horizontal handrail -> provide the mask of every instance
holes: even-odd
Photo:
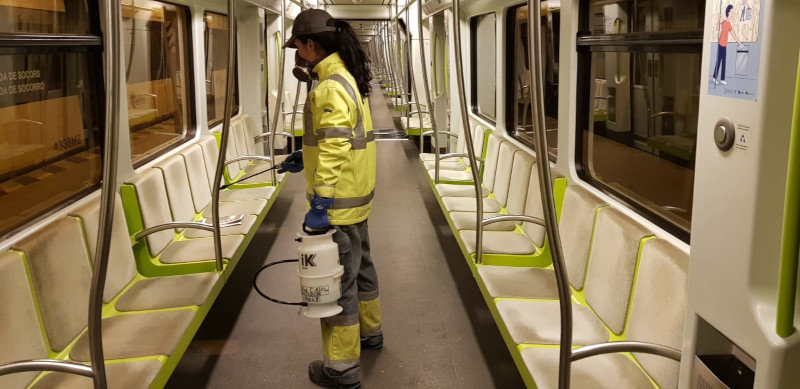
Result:
[[[430,112],[426,111],[422,111],[416,110],[418,111],[412,111],[408,114],[410,115],[419,114],[430,114]]]
[[[542,226],[546,225],[543,219],[526,215],[500,215],[498,216],[490,217],[483,220],[481,224],[484,226],[501,222],[514,221],[527,222],[535,224]]]
[[[272,135],[272,133],[271,132],[267,132],[255,136],[254,139],[255,142],[263,142],[265,138]],[[278,132],[274,135],[286,136],[289,137],[293,136],[288,132],[284,131],[280,132]]]
[[[214,232],[214,228],[213,224],[200,222],[170,222],[148,228],[141,231],[135,235],[134,239],[138,241],[154,233],[166,230],[178,228],[189,229],[197,229]],[[236,215],[220,221],[220,228],[227,228],[241,225],[243,223],[244,215]]]
[[[610,342],[585,346],[573,350],[569,361],[574,362],[588,357],[611,353],[626,352],[634,352],[652,354],[668,358],[680,362],[681,360],[681,351],[670,347],[658,344],[634,341],[622,341],[618,342]]]
[[[465,158],[469,157],[469,154],[465,153],[448,153],[450,154],[446,154],[440,155],[440,159],[453,158]],[[486,161],[484,159],[479,157],[475,157],[476,161],[477,161],[482,163]]]
[[[437,134],[442,134],[446,135],[450,137],[458,137],[458,134],[448,131],[437,131]],[[430,130],[432,131],[427,131],[422,134],[424,136],[429,136],[434,134],[434,131]]]
[[[16,373],[39,371],[44,371],[59,372],[79,375],[92,378],[95,376],[91,366],[75,362],[51,359],[40,359],[38,360],[31,360],[19,361],[6,364],[0,365],[0,376]]]
[[[225,161],[225,166],[235,162],[244,161],[255,160],[268,162],[272,162],[272,158],[270,157],[264,156],[248,155],[244,155],[246,156],[239,156]]]

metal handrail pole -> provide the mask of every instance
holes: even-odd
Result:
[[[560,313],[560,342],[558,384],[560,389],[568,389],[570,385],[570,358],[572,351],[572,327],[573,323],[571,295],[568,278],[563,257],[563,253],[557,219],[547,144],[545,123],[543,93],[544,71],[542,67],[541,37],[541,19],[540,14],[541,0],[528,0],[528,27],[529,67],[532,71],[532,79],[530,91],[532,104],[531,105],[534,126],[535,150],[542,203],[544,214],[546,232],[549,243],[559,297]]]
[[[225,109],[222,129],[220,135],[220,149],[214,179],[212,194],[212,223],[214,227],[213,236],[214,240],[215,260],[215,267],[216,271],[222,271],[223,267],[222,236],[221,236],[219,208],[220,204],[220,189],[225,168],[225,160],[229,138],[233,109],[234,77],[234,71],[236,50],[237,21],[235,0],[228,0],[229,29],[228,68],[226,79]]]
[[[392,20],[395,21],[398,17],[399,19],[399,13],[402,13],[408,10],[409,6],[415,2],[417,1],[415,0],[409,0],[399,12]],[[395,0],[395,4],[397,10],[397,3]]]
[[[120,99],[118,88],[121,82],[120,58],[121,54],[121,7],[120,2],[113,0],[105,1],[104,19],[106,31],[104,64],[106,72],[105,83],[106,96],[105,101],[105,134],[103,156],[103,169],[99,225],[89,300],[88,325],[91,370],[95,388],[106,389],[107,383],[104,353],[102,339],[102,319],[103,301],[108,265],[112,231],[116,192],[119,137],[119,119]]]
[[[406,45],[407,57],[407,61],[411,82],[413,97],[417,103],[417,112],[421,111],[418,102],[420,98],[418,87],[416,83],[416,80],[413,61],[411,57],[412,52],[413,42],[410,30],[410,7],[406,6],[405,9],[407,24],[406,29],[407,47]],[[424,143],[422,133],[424,130],[424,126],[422,113],[418,113],[419,121],[419,129],[420,133],[419,140],[419,149],[420,155],[423,151]],[[411,128],[410,117],[411,119],[412,111],[411,103],[410,101],[406,109],[407,124],[407,128]],[[421,35],[420,37],[420,45],[422,44]]]
[[[271,134],[269,142],[269,156],[275,161],[274,149],[275,147],[275,134],[277,130],[278,121],[276,119],[281,116],[284,79],[285,73],[286,51],[282,46],[282,41],[279,50],[281,58],[279,66],[277,96],[274,119],[271,125]],[[286,30],[285,26],[286,18],[286,0],[282,0],[281,4],[280,29],[282,39]],[[274,169],[271,173],[273,186],[277,186],[277,174]]]
[[[479,173],[469,122],[469,116],[467,110],[465,91],[463,70],[462,49],[460,27],[460,15],[459,0],[453,0],[453,32],[456,67],[456,80],[459,98],[459,108],[461,112],[462,122],[470,165],[472,174],[476,200],[476,248],[482,244],[482,233],[483,227],[481,223],[483,216],[483,200],[482,191]],[[476,251],[476,263],[482,263],[482,258],[480,253]]]
[[[299,104],[299,96],[303,82],[297,80],[297,85],[295,93],[295,99],[291,116],[290,123],[290,127],[289,131],[291,135],[291,143],[292,141],[291,148],[293,154],[296,151],[295,132],[295,124],[296,116]]]
[[[395,60],[394,39],[394,28],[387,20],[386,25],[386,45],[387,57],[390,68],[390,73],[392,84],[391,90],[397,94],[397,96],[391,96],[391,100],[394,107],[395,104],[395,98],[399,96],[399,82],[397,78],[397,73]]]
[[[644,353],[661,356],[675,361],[680,362],[682,357],[681,351],[668,346],[658,344],[635,341],[621,341],[617,342],[609,342],[585,346],[572,350],[571,362],[575,362],[588,357],[611,353],[630,352]]]
[[[50,359],[40,359],[38,360],[29,360],[13,362],[0,365],[0,376],[17,373],[46,371],[57,372],[79,375],[92,378],[96,377],[92,366],[70,361]]]

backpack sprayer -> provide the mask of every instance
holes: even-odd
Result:
[[[341,278],[344,272],[343,266],[339,264],[339,253],[338,246],[333,240],[334,228],[324,233],[318,234],[299,233],[295,240],[299,242],[298,251],[299,259],[291,259],[273,262],[264,266],[256,272],[253,283],[255,290],[263,297],[278,304],[302,306],[301,311],[306,317],[315,318],[321,318],[333,316],[339,314],[343,309],[337,302],[341,295]],[[270,267],[280,264],[298,262],[298,269],[297,274],[300,279],[302,302],[287,302],[272,298],[267,295],[258,288],[257,281],[260,273]]]

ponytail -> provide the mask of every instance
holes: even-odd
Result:
[[[367,97],[370,92],[370,83],[372,76],[370,65],[371,61],[363,49],[349,23],[343,20],[330,19],[328,22],[329,27],[333,22],[338,31],[329,31],[307,35],[299,35],[297,38],[306,44],[308,40],[312,40],[322,47],[329,54],[338,52],[347,69],[355,79],[359,92],[362,97]]]

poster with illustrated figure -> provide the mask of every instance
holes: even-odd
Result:
[[[761,42],[760,25],[762,6],[762,0],[713,0],[714,5],[707,28],[712,28],[712,38],[710,46],[710,66],[708,78],[709,86],[708,95],[721,96],[756,101],[757,97],[760,59],[762,47]]]

